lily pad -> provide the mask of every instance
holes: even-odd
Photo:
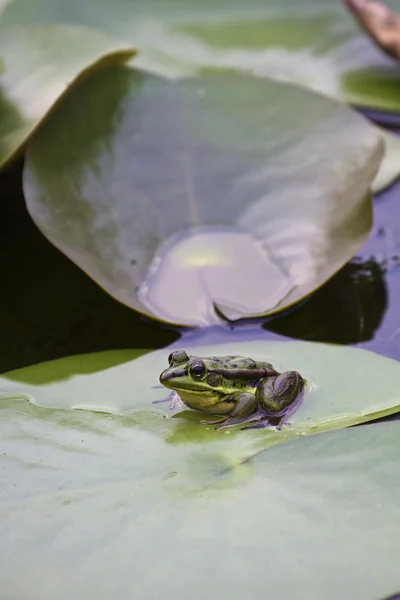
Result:
[[[300,300],[322,284],[356,253],[370,231],[372,217],[369,189],[383,154],[382,140],[374,127],[347,107],[298,87],[269,80],[237,75],[215,76],[173,82],[124,67],[113,67],[97,73],[78,87],[37,133],[28,149],[24,174],[24,191],[29,212],[44,235],[116,299],[143,313],[166,321],[188,325],[204,325],[230,319],[273,313]]]
[[[2,12],[3,12],[7,5],[8,5],[14,0],[0,0],[0,16]]]
[[[269,430],[252,439],[262,446],[280,442],[301,435],[345,427],[395,413],[400,410],[400,363],[365,350],[305,342],[267,342],[265,332],[254,333],[252,341],[243,341],[244,333],[230,336],[228,342],[207,344],[208,332],[182,338],[173,348],[185,348],[188,353],[201,356],[237,354],[271,362],[278,371],[297,370],[307,381],[306,391],[300,408],[289,417],[290,427],[283,427],[282,431]],[[25,398],[42,407],[68,409],[78,408],[118,414],[132,413],[147,421],[150,427],[160,422],[160,417],[174,417],[162,426],[165,436],[179,438],[182,432],[184,439],[213,439],[215,435],[224,438],[225,430],[216,433],[212,427],[198,425],[204,414],[187,409],[183,403],[171,410],[168,403],[152,404],[168,395],[168,390],[159,387],[158,376],[168,366],[167,357],[171,351],[171,347],[147,354],[144,350],[111,352],[71,357],[11,372],[0,377],[0,398]],[[232,438],[239,441],[244,434],[238,431]]]
[[[125,62],[135,54],[136,50],[126,43],[111,38],[103,32],[80,26],[54,24],[22,27],[0,27],[0,164],[10,159],[21,147],[53,106],[55,102],[79,80],[96,70],[109,64]]]
[[[140,55],[135,60],[135,66],[158,74],[176,77],[198,74],[211,69],[236,69],[260,76],[298,83],[324,93],[362,106],[388,110],[400,110],[400,103],[398,91],[400,76],[397,64],[381,52],[354,21],[353,17],[340,0],[306,0],[296,7],[288,0],[252,0],[245,5],[237,0],[221,0],[199,4],[193,0],[178,0],[164,4],[147,0],[117,0],[111,4],[108,0],[88,0],[84,3],[55,0],[15,0],[5,11],[1,22],[6,32],[9,26],[52,23],[57,22],[95,27],[123,40],[129,40],[140,48]],[[386,187],[390,182],[382,173],[375,185],[376,191]],[[386,3],[400,11],[400,1]]]
[[[41,600],[80,598],[104,600],[113,596],[126,600],[134,595],[147,600],[158,597],[187,598],[188,589],[195,600],[224,592],[232,598],[264,598],[266,592],[276,600],[284,600],[301,595],[312,600],[337,600],[339,582],[341,599],[377,600],[397,590],[400,546],[395,526],[399,514],[400,472],[397,465],[400,448],[400,422],[382,423],[293,440],[254,455],[260,432],[242,432],[230,435],[211,432],[205,445],[191,435],[190,422],[185,421],[178,439],[172,435],[180,420],[135,413],[127,416],[39,408],[20,399],[0,400],[0,433],[2,441],[2,484],[0,488],[0,535],[2,595],[19,600],[34,600],[40,587]],[[377,361],[362,361],[366,370],[355,372],[354,401],[370,391],[364,379],[374,381],[377,403],[382,400],[380,369],[396,363],[377,357]],[[336,362],[324,365],[340,381]],[[135,377],[139,372],[132,368],[132,396],[136,396]],[[366,353],[353,350],[354,355],[365,357]]]
[[[136,64],[144,69],[172,76],[186,76],[210,67],[241,69],[257,74],[299,83],[336,97],[365,106],[394,110],[400,109],[400,97],[398,93],[400,74],[396,62],[388,58],[368,37],[355,22],[352,15],[341,0],[305,0],[297,4],[290,0],[249,0],[245,3],[239,0],[210,0],[200,3],[195,0],[176,0],[166,3],[153,0],[88,0],[84,3],[59,0],[15,0],[4,12],[2,19],[5,26],[59,21],[94,26],[122,39],[134,42],[141,50]],[[385,3],[400,12],[400,0],[393,0]]]
[[[386,148],[384,159],[382,161],[377,175],[374,180],[372,187],[374,192],[379,192],[394,183],[394,181],[400,176],[400,136],[385,130],[379,129],[380,134],[383,136]]]

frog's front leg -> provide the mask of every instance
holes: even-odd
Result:
[[[169,402],[170,404],[169,408],[172,410],[174,409],[176,405],[183,404],[179,396],[176,391],[172,391],[167,396],[161,399],[153,401],[153,404],[159,404]],[[160,387],[158,386],[153,386],[156,387]]]
[[[296,408],[301,400],[305,381],[298,372],[293,371],[283,373],[276,377],[268,377],[261,379],[258,385],[255,396],[265,416],[253,424],[245,428],[261,428],[271,425],[270,420],[281,417],[276,425],[279,429],[282,419]]]
[[[212,421],[202,421],[201,424],[218,424],[216,429],[219,429],[246,422],[253,413],[257,411],[258,402],[255,395],[249,392],[245,392],[229,397],[229,400],[235,400],[236,404],[235,406],[228,416]]]

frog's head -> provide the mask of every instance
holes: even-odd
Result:
[[[177,392],[184,403],[196,410],[215,412],[229,412],[236,403],[228,399],[229,395],[238,390],[234,379],[228,377],[229,372],[223,358],[203,358],[195,356],[188,356],[185,351],[174,351],[168,357],[169,367],[160,374],[160,382],[164,386]]]

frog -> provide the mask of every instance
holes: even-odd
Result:
[[[187,354],[185,350],[176,350],[168,356],[169,367],[162,371],[159,380],[162,385],[176,393],[184,404],[194,410],[215,415],[218,419],[201,421],[202,424],[216,425],[216,430],[244,423],[243,429],[261,428],[273,426],[280,430],[286,417],[296,409],[301,401],[306,381],[297,371],[277,372],[271,363],[258,361],[239,355],[201,357]]]

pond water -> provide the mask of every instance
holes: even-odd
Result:
[[[375,225],[369,238],[357,256],[300,307],[285,316],[263,326],[269,330],[279,334],[295,336],[301,339],[354,345],[374,351],[386,356],[400,360],[400,183],[396,183],[389,189],[378,195],[374,200]]]

